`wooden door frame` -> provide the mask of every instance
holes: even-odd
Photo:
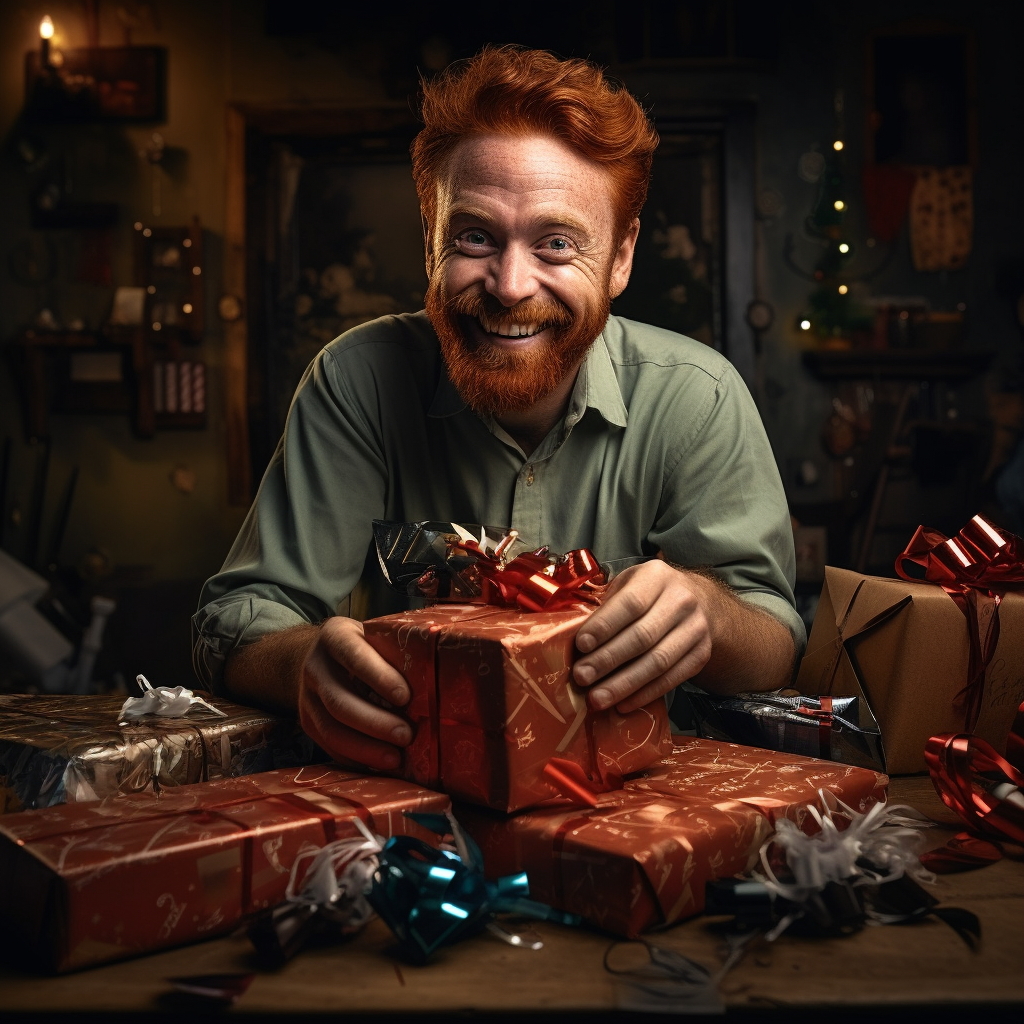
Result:
[[[407,104],[396,103],[377,106],[341,106],[230,104],[226,110],[225,133],[226,190],[224,234],[224,294],[238,299],[239,318],[224,322],[223,368],[228,497],[229,505],[248,505],[253,499],[249,409],[251,404],[249,362],[250,338],[247,285],[249,274],[247,189],[251,170],[246,164],[252,133],[281,138],[298,137],[372,136],[386,133],[413,130],[418,122]]]
[[[256,396],[250,394],[249,352],[247,219],[248,143],[253,131],[274,137],[369,136],[416,129],[416,118],[407,104],[396,103],[372,107],[359,107],[232,104],[226,109],[226,178],[224,274],[224,294],[239,300],[240,317],[224,322],[223,370],[228,497],[231,506],[248,505],[253,497],[249,407]],[[746,308],[756,295],[754,264],[755,106],[750,103],[669,106],[657,122],[665,130],[718,131],[723,136],[724,292],[723,354],[731,361],[749,387],[754,388],[756,359],[754,335],[746,321]]]

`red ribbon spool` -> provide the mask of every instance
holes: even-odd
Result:
[[[999,780],[993,781],[993,775],[1002,775],[1002,781],[1018,788],[1024,787],[1024,775],[984,741],[966,734],[949,734],[932,736],[925,747],[925,757],[933,784],[940,797],[977,835],[960,833],[944,847],[922,855],[922,864],[940,873],[963,870],[990,863],[1001,858],[1002,852],[997,843],[1006,841],[1024,844],[1024,810],[995,793]]]

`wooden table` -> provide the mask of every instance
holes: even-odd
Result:
[[[540,952],[513,948],[486,934],[445,949],[427,967],[412,967],[393,958],[388,930],[377,920],[358,937],[341,945],[309,948],[276,973],[258,969],[245,936],[234,936],[57,978],[37,978],[0,972],[0,1011],[183,1011],[183,1002],[166,980],[175,976],[256,971],[258,975],[234,1007],[234,1013],[351,1014],[576,1012],[591,1020],[617,1008],[617,987],[602,965],[611,938],[589,930],[537,925],[545,944]],[[1005,860],[981,870],[940,877],[934,891],[944,905],[971,909],[982,923],[982,949],[973,953],[951,928],[935,920],[904,926],[870,927],[846,939],[812,940],[785,935],[772,944],[756,944],[724,978],[720,990],[729,1014],[764,1017],[766,1010],[825,1011],[830,1022],[855,1009],[866,1023],[868,1009],[927,1007],[927,1022],[944,1019],[954,1004],[970,1004],[960,1020],[1024,1019],[1024,862]],[[651,936],[654,944],[681,952],[713,970],[723,961],[723,942],[707,918],[697,918]],[[890,801],[911,803],[941,824],[931,833],[932,845],[942,845],[958,828],[955,817],[939,802],[927,778],[893,779]],[[616,962],[639,961],[640,946],[627,944],[615,950]]]

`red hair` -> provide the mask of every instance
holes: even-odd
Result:
[[[586,157],[606,167],[611,178],[619,235],[623,235],[644,204],[658,135],[641,106],[627,90],[605,76],[599,67],[580,59],[560,59],[545,51],[489,45],[473,58],[454,64],[431,82],[423,82],[421,111],[424,125],[411,146],[413,176],[424,217],[433,225],[436,213],[436,183],[443,174],[450,154],[464,137],[483,134],[548,135],[562,141]]]

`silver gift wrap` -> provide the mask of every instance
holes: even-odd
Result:
[[[473,541],[488,554],[500,553],[504,561],[529,550],[518,538],[518,534],[509,528],[433,521],[407,523],[373,520],[373,531],[381,569],[388,585],[407,596],[470,601],[481,594],[475,554],[460,547],[465,541]]]
[[[885,772],[885,765],[879,727],[866,703],[857,697],[781,696],[769,693],[749,693],[726,697],[690,691],[686,695],[692,705],[698,736],[824,759]]]
[[[122,696],[47,695],[0,695],[0,812],[49,807],[58,804],[100,799],[119,793],[155,791],[174,786],[250,774],[328,760],[298,728],[294,720],[218,700],[226,718],[198,709],[179,719],[149,717],[119,726]]]

